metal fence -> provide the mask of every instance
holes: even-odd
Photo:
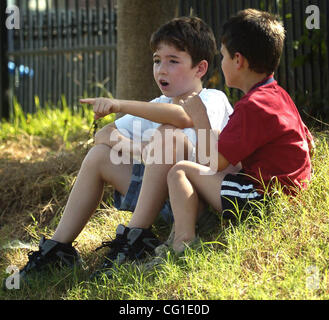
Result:
[[[74,109],[79,105],[78,101],[82,96],[101,95],[115,92],[116,46],[116,16],[113,0],[46,0],[42,1],[22,0],[16,0],[15,4],[19,7],[21,19],[21,30],[8,30],[9,49],[10,97],[16,97],[25,112],[34,112],[38,104],[42,107],[49,105],[61,106],[67,105]]]
[[[61,106],[65,103],[73,108],[78,106],[78,99],[83,96],[93,95],[103,95],[108,92],[115,94],[116,62],[116,15],[115,0],[15,0],[15,4],[20,8],[22,20],[21,30],[8,31],[9,47],[10,97],[16,97],[26,112],[33,112],[38,104],[44,107],[48,104]],[[179,0],[179,15],[196,15],[204,19],[213,29],[217,40],[219,41],[222,24],[233,14],[242,9],[250,7],[270,11],[281,16],[287,31],[285,46],[279,69],[276,73],[276,79],[291,95],[299,109],[313,115],[321,114],[329,117],[329,85],[328,72],[329,50],[328,32],[329,26],[329,1],[325,0]],[[232,103],[241,97],[241,92],[225,88],[218,56],[213,71],[213,76],[207,81],[207,86],[226,90]],[[310,5],[316,5],[320,11],[320,29],[307,30],[305,23],[308,16],[305,9]]]

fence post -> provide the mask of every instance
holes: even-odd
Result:
[[[0,1],[0,119],[4,118],[9,119],[9,103],[8,94],[9,86],[8,63],[8,58],[7,54],[8,50],[7,31],[6,24],[5,25],[6,19],[6,9],[7,1]]]

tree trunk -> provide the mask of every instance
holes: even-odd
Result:
[[[149,46],[149,41],[152,33],[161,25],[177,15],[178,4],[178,0],[118,0],[117,40],[117,75],[116,98],[125,99],[147,101],[160,95],[161,93],[157,87],[153,77],[153,70],[152,53]]]

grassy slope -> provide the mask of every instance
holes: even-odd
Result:
[[[329,279],[327,273],[329,254],[329,180],[329,162],[328,133],[316,133],[317,152],[313,160],[314,174],[310,188],[292,200],[278,191],[277,196],[266,208],[260,208],[261,218],[251,218],[235,226],[223,222],[207,237],[201,251],[189,251],[184,259],[169,256],[165,264],[158,268],[147,272],[138,266],[127,266],[118,270],[113,279],[90,283],[89,276],[102,260],[104,251],[93,252],[95,248],[103,241],[114,235],[117,224],[128,222],[131,214],[113,209],[110,205],[110,188],[106,190],[104,201],[75,243],[89,269],[83,270],[54,272],[46,281],[38,281],[30,288],[0,292],[0,299],[329,299]],[[26,262],[28,249],[18,248],[15,239],[36,248],[41,234],[48,236],[52,234],[61,216],[68,194],[88,145],[78,142],[87,140],[90,123],[90,114],[79,119],[65,115],[63,125],[46,134],[47,126],[39,133],[19,129],[22,125],[2,127],[0,154],[0,278],[7,278],[6,269],[9,265],[23,266]],[[164,239],[170,229],[158,222],[154,231]],[[9,242],[15,248],[4,248]]]

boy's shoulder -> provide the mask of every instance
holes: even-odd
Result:
[[[261,124],[269,126],[272,128],[277,128],[280,132],[280,128],[288,126],[289,127],[298,126],[301,120],[297,107],[287,92],[277,84],[273,83],[268,85],[257,88],[248,93],[239,100],[235,105],[234,112],[236,121],[240,122],[242,118],[251,126],[260,126]]]
[[[238,101],[235,106],[237,108],[243,106],[248,108],[272,112],[278,111],[280,109],[292,106],[296,106],[295,105],[288,93],[280,86],[279,86],[275,80],[271,83],[263,86],[257,87],[251,90]]]
[[[218,105],[223,105],[227,110],[230,114],[233,109],[225,93],[224,92],[217,89],[211,89],[205,88],[200,92],[199,96],[203,102],[203,103],[208,104],[215,104],[218,108]]]
[[[213,89],[203,88],[200,93],[199,95],[202,101],[207,104],[210,103],[216,103],[217,105],[221,103],[225,105],[228,109],[232,108],[225,93],[224,92],[217,89]],[[172,103],[172,98],[168,97],[164,95],[161,95],[161,96],[154,99],[149,102],[156,103]]]
[[[217,89],[211,89],[213,88],[207,89],[209,88],[203,88],[199,95],[201,99],[205,97],[205,98],[207,97],[222,98],[227,99],[227,97],[225,93],[224,92]]]
[[[211,89],[213,88],[207,89],[209,88],[203,88],[199,94],[201,98],[212,97],[218,98],[219,97],[227,99],[227,97],[225,93],[224,92],[217,89]],[[150,101],[150,102],[161,103],[170,103],[172,100],[173,99],[164,95],[162,95],[158,97]]]
[[[154,99],[149,102],[156,103],[172,103],[172,98],[168,97],[164,95],[161,95],[161,96]]]

